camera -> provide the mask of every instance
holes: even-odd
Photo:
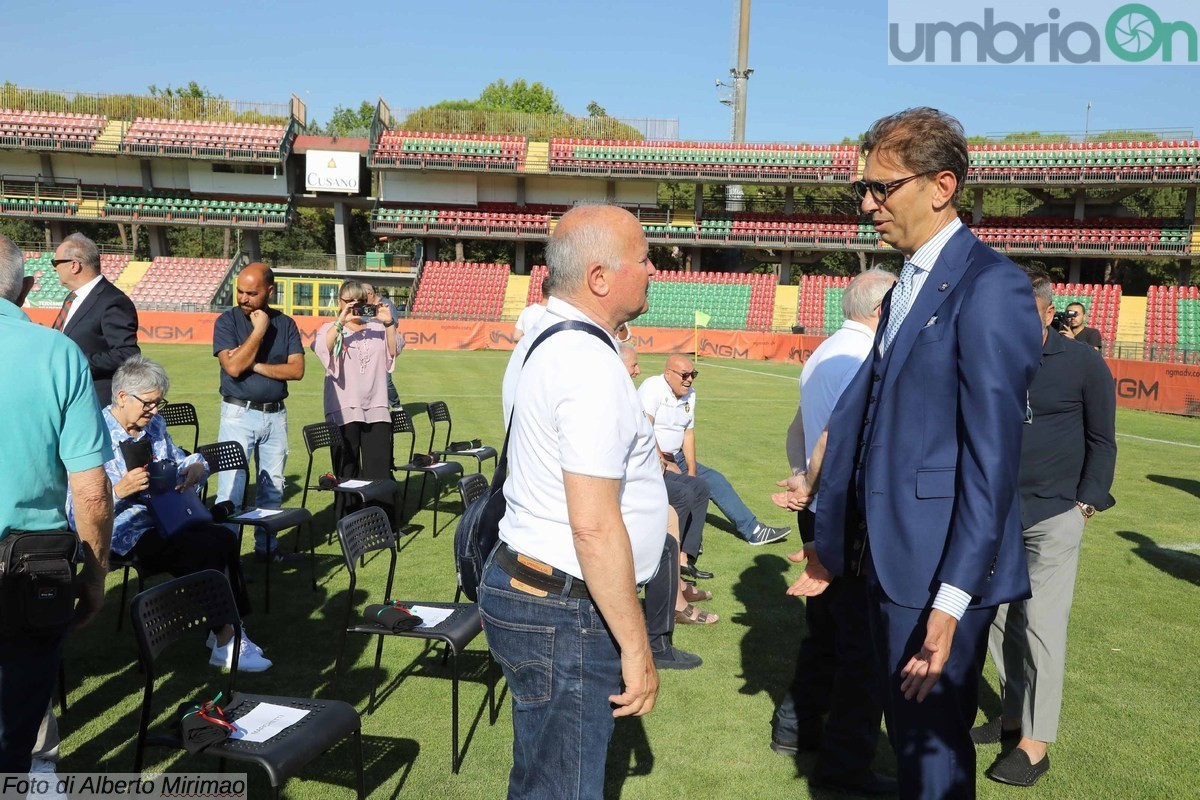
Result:
[[[351,313],[359,317],[370,318],[376,317],[378,306],[373,304],[359,304],[352,307]]]
[[[1068,326],[1070,320],[1073,320],[1078,314],[1077,310],[1056,312],[1053,317],[1050,326],[1054,330],[1059,331]]]

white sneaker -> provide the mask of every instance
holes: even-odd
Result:
[[[256,644],[249,640],[245,633],[245,629],[242,630],[242,639],[246,646],[248,651],[251,651],[258,655],[262,655],[264,651]],[[206,648],[213,649],[216,645],[217,640],[215,633],[210,631],[206,643]]]
[[[261,650],[252,642],[243,636],[239,643],[239,670],[247,672],[264,672],[272,666],[272,662],[263,655]],[[214,643],[211,654],[209,664],[228,670],[232,669],[233,653],[233,639],[223,647],[218,646]]]
[[[39,787],[44,781],[47,785],[47,792],[30,792],[27,796],[29,800],[68,800],[67,795],[57,790],[59,779],[56,772],[56,762],[42,758],[34,758],[31,763],[29,774],[31,781],[37,780]]]

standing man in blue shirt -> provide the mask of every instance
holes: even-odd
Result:
[[[83,567],[78,580],[79,596],[74,623],[78,627],[93,618],[102,605],[112,527],[112,490],[103,466],[112,456],[87,360],[77,345],[57,331],[33,324],[19,308],[33,285],[33,277],[25,277],[22,253],[8,238],[0,234],[0,341],[4,341],[6,354],[0,361],[0,384],[10,388],[0,394],[0,466],[0,539],[19,531],[66,531],[66,499],[68,482],[73,494],[73,509],[82,546]],[[61,658],[63,635],[40,637],[0,633],[0,773],[28,773],[37,730],[48,706]]]
[[[290,317],[268,306],[275,289],[274,274],[265,264],[254,262],[243,268],[236,280],[236,306],[220,315],[214,324],[213,347],[221,366],[220,387],[222,399],[219,441],[237,441],[244,447],[248,464],[254,456],[256,469],[256,507],[279,508],[283,499],[284,469],[288,452],[287,416],[284,401],[288,394],[287,382],[304,378],[304,351],[297,327]],[[230,500],[239,508],[243,506],[247,477],[242,473],[221,472],[218,476],[217,502]],[[275,541],[262,529],[255,529],[255,556],[261,560],[287,561],[293,558],[277,551]]]

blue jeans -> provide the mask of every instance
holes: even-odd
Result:
[[[28,773],[37,733],[49,706],[57,675],[65,634],[45,639],[28,637],[0,637],[0,773]]]
[[[605,764],[614,721],[608,697],[621,691],[620,653],[603,619],[591,601],[560,596],[538,597],[512,588],[509,575],[492,560],[487,566],[480,590],[479,605],[489,649],[502,667],[513,702],[513,765],[510,775],[508,797],[526,800],[584,800],[603,796]]]
[[[697,464],[696,476],[704,481],[708,488],[713,502],[734,526],[740,536],[745,539],[754,533],[759,523],[753,512],[748,508],[723,474],[702,464]],[[674,460],[685,475],[688,471],[687,461],[682,451],[678,451],[674,456]]]
[[[256,469],[256,483],[255,506],[262,508],[280,508],[283,496],[284,470],[288,453],[288,431],[286,410],[270,413],[250,409],[223,402],[221,406],[221,419],[218,437],[219,441],[236,441],[244,447],[248,465],[252,459]],[[217,502],[231,500],[240,511],[245,498],[246,476],[242,471],[218,473]],[[255,528],[255,552],[265,553],[275,551],[275,541],[268,541],[268,532]]]

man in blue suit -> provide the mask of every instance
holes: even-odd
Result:
[[[1028,279],[1016,265],[980,242],[958,219],[955,205],[968,170],[967,143],[959,121],[934,109],[916,108],[881,119],[867,132],[862,148],[866,158],[863,179],[853,185],[880,238],[906,257],[899,281],[884,301],[873,351],[842,396],[829,422],[816,523],[816,546],[821,560],[834,574],[863,574],[869,584],[871,624],[889,734],[896,756],[902,798],[970,798],[975,796],[975,753],[969,734],[977,709],[977,688],[985,655],[988,628],[1000,604],[1030,596],[1020,525],[1017,476],[1028,389],[1040,359],[1041,328]]]

